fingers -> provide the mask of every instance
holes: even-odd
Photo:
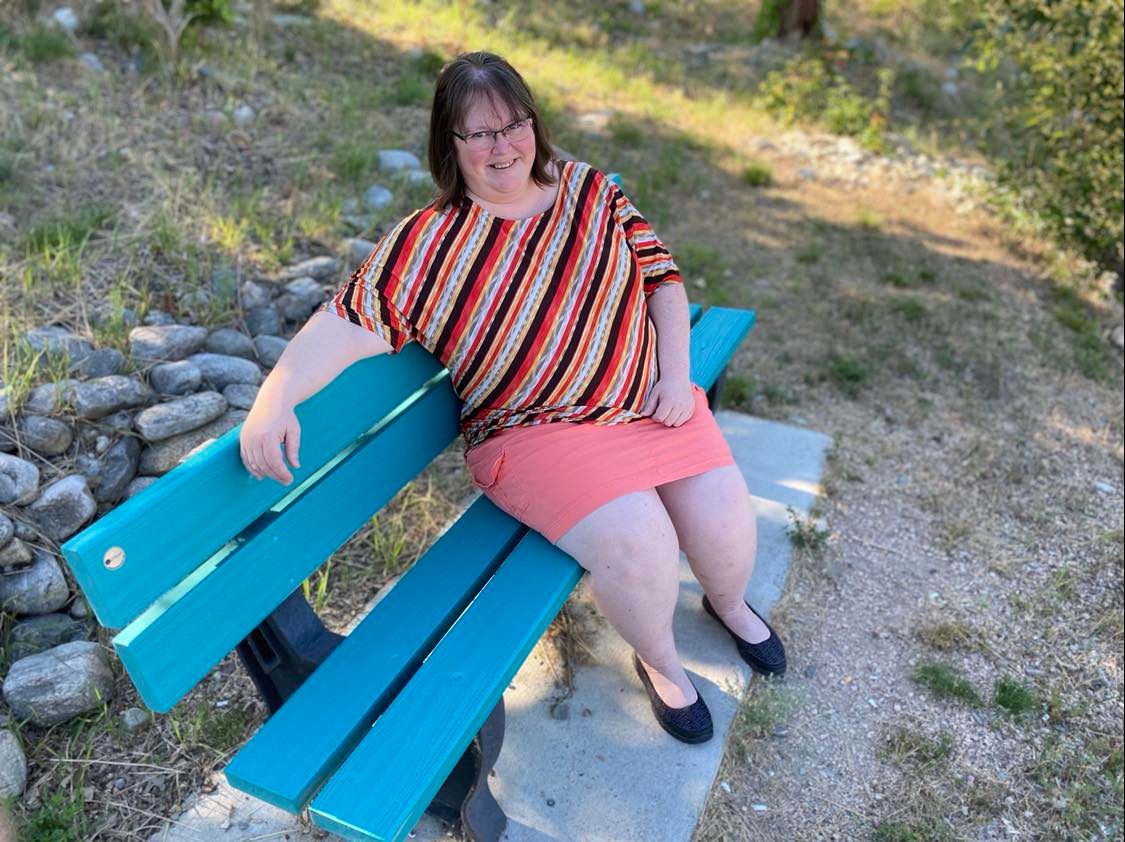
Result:
[[[298,457],[300,441],[300,427],[298,423],[294,422],[287,427],[285,434],[286,457],[289,463],[296,468],[300,467]]]

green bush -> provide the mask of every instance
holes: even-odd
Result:
[[[971,49],[980,70],[999,70],[996,109],[1004,136],[993,134],[992,143],[1004,146],[999,176],[1024,196],[1056,235],[1102,265],[1121,271],[1123,224],[1123,137],[1125,133],[1123,34],[1124,21],[1122,0],[985,0],[977,17]]]

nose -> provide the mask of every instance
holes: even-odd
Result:
[[[501,150],[511,145],[510,140],[502,133],[496,133],[492,150],[502,149]]]

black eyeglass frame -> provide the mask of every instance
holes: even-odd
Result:
[[[519,124],[527,122],[529,129],[534,123],[534,118],[530,116],[514,121],[501,129],[497,130],[482,130],[464,135],[454,130],[450,129],[451,134],[452,134],[463,142],[470,143],[470,138],[477,137],[482,137],[486,135],[492,135],[492,145],[495,145],[498,135],[504,134],[507,139],[507,133]]]

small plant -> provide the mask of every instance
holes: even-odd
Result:
[[[912,323],[920,322],[927,314],[927,309],[924,303],[915,298],[901,298],[892,302],[892,309],[906,321]]]
[[[903,274],[899,272],[886,272],[880,276],[880,282],[896,288],[907,288],[913,286],[912,282]]]
[[[787,513],[789,520],[786,531],[792,545],[799,549],[807,549],[814,552],[819,551],[825,547],[830,536],[830,530],[822,526],[814,518],[804,518],[795,510],[791,507],[787,507]]]
[[[618,145],[626,147],[634,147],[640,144],[644,138],[644,134],[641,128],[634,123],[623,117],[615,114],[610,119],[607,126],[611,138]]]
[[[876,211],[866,208],[861,208],[857,214],[856,223],[862,229],[870,231],[877,231],[882,227],[883,223],[882,217]]]
[[[984,703],[973,685],[953,668],[938,662],[924,662],[917,666],[912,675],[913,681],[926,689],[936,698],[942,700],[954,699],[973,707],[979,707]]]
[[[858,358],[850,355],[831,353],[824,363],[824,369],[829,378],[839,386],[847,396],[853,398],[857,396],[861,387],[869,378],[871,374],[871,369]]]
[[[311,596],[311,577],[302,581],[302,591],[305,599],[312,605],[314,612],[321,613],[325,606],[327,599],[327,588],[332,569],[332,560],[329,559],[318,573],[315,600]]]
[[[26,35],[13,37],[12,42],[27,59],[34,63],[45,63],[75,56],[76,51],[70,38],[57,27],[38,23]]]
[[[51,791],[42,798],[39,807],[24,817],[21,830],[23,838],[37,842],[70,842],[81,839],[88,839],[91,831],[84,813],[84,805],[81,801],[69,800],[63,792]]]
[[[917,730],[899,725],[887,733],[883,740],[883,752],[886,757],[900,763],[908,763],[923,769],[935,766],[949,759],[952,754],[954,743],[952,736],[945,732],[937,737],[931,737]]]
[[[995,683],[994,692],[994,703],[1014,716],[1019,718],[1039,708],[1039,700],[1037,695],[1023,683],[1008,677],[1002,677]]]
[[[744,169],[742,176],[743,182],[749,186],[754,187],[765,187],[773,184],[773,176],[772,171],[768,165],[760,162],[753,162]]]
[[[808,243],[799,248],[795,254],[797,261],[803,264],[812,264],[818,262],[823,254],[823,249],[818,243]]]

